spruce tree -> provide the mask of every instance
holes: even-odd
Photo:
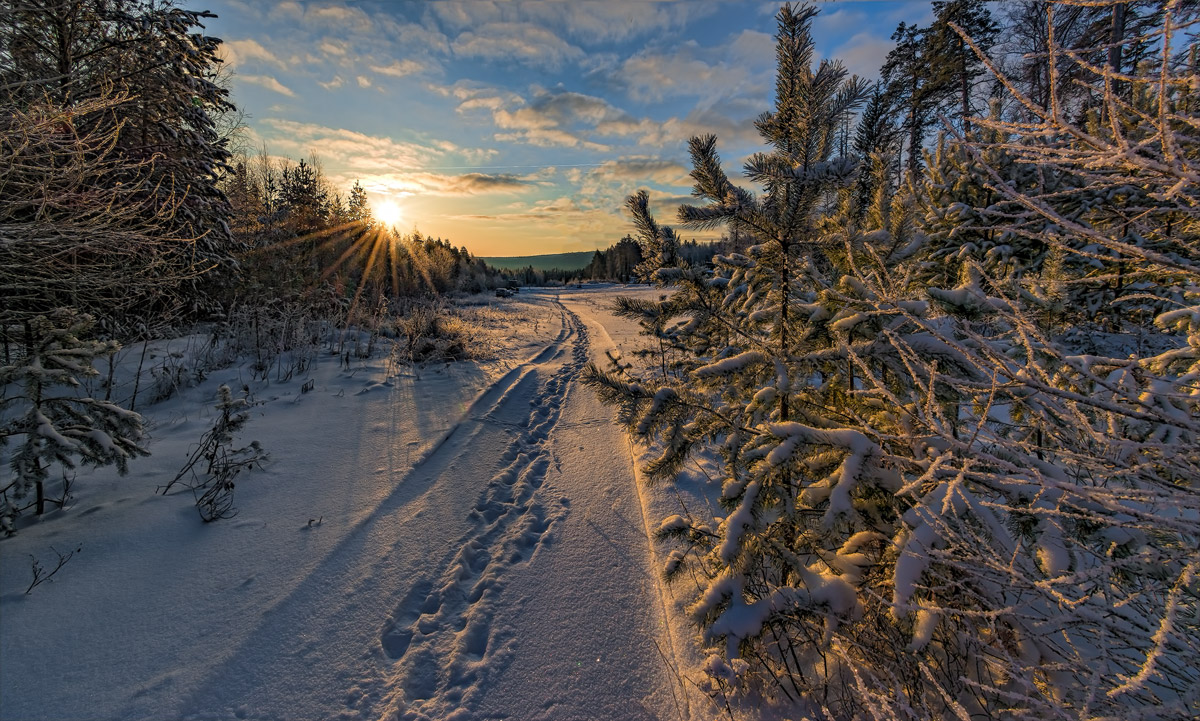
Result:
[[[230,159],[226,138],[218,131],[218,117],[233,110],[227,91],[215,82],[219,39],[203,34],[203,24],[212,13],[184,10],[166,0],[41,0],[37,2],[4,2],[0,7],[5,20],[0,26],[0,83],[6,103],[17,109],[47,103],[69,113],[74,108],[92,109],[95,99],[122,96],[125,102],[76,116],[71,130],[85,136],[115,135],[113,154],[125,162],[105,179],[106,188],[132,185],[139,190],[145,222],[154,224],[164,240],[174,241],[173,274],[195,279],[211,271],[233,272],[229,201],[217,185]],[[194,284],[191,311],[201,311],[207,300],[196,295],[206,287]],[[144,312],[160,314],[176,310],[169,305],[143,306]]]
[[[87,339],[94,324],[91,317],[60,310],[49,317],[40,316],[22,323],[22,346],[10,363],[0,367],[0,387],[12,386],[18,391],[4,397],[0,406],[8,420],[0,427],[0,445],[15,442],[10,464],[12,476],[0,489],[0,529],[12,534],[14,518],[23,511],[33,507],[38,515],[45,513],[50,472],[56,464],[62,469],[64,479],[61,497],[55,501],[60,507],[66,503],[69,483],[66,474],[79,463],[92,466],[115,465],[120,473],[126,473],[129,458],[149,454],[140,444],[143,432],[141,416],[109,402],[79,395],[80,378],[98,375],[93,361],[118,351],[116,342]],[[31,490],[36,498],[31,502],[27,500]]]
[[[669,479],[695,454],[720,456],[720,515],[715,519],[685,514],[663,520],[658,537],[675,544],[665,570],[669,579],[698,578],[694,617],[715,654],[706,668],[713,677],[826,708],[835,717],[960,718],[1195,717],[1199,677],[1188,659],[1197,652],[1195,539],[1200,532],[1197,379],[1197,264],[1195,174],[1195,69],[1167,46],[1161,63],[1124,94],[1102,89],[1113,123],[1102,133],[1018,97],[1037,125],[977,117],[965,144],[946,143],[934,190],[912,181],[889,198],[884,184],[863,211],[841,161],[810,152],[833,127],[810,127],[823,113],[786,109],[808,91],[791,21],[804,13],[780,12],[778,108],[757,124],[775,151],[750,158],[746,174],[764,189],[761,197],[732,184],[723,173],[711,136],[691,140],[697,195],[710,205],[681,208],[679,220],[694,227],[729,226],[752,239],[745,253],[717,257],[713,273],[681,264],[653,269],[652,278],[676,291],[663,301],[625,300],[618,307],[659,341],[658,364],[589,371],[588,379],[654,453],[646,469],[653,479]],[[1147,346],[1165,350],[1125,354],[1084,353],[1045,300],[1086,287],[1097,248],[1113,255],[1154,294],[1173,286],[1180,305],[1158,316]],[[917,199],[941,193],[951,204],[922,228],[915,221]],[[1133,202],[1145,211],[1116,224],[1111,215],[1132,197],[1154,198],[1159,207]],[[928,270],[949,256],[957,272],[933,281]],[[655,227],[642,202],[630,205],[639,229]],[[1145,123],[1147,106],[1160,108],[1156,121]]]
[[[864,101],[869,87],[831,60],[814,67],[809,25],[816,10],[788,6],[778,13],[776,108],[755,123],[772,152],[753,155],[746,165],[746,176],[764,189],[761,197],[732,184],[722,169],[713,135],[690,140],[696,195],[709,205],[680,207],[679,221],[692,228],[725,226],[753,240],[745,253],[716,257],[714,274],[682,263],[658,265],[648,277],[676,291],[663,302],[622,300],[618,311],[639,320],[659,342],[660,361],[633,378],[627,370],[590,369],[588,378],[606,400],[619,405],[626,427],[658,449],[646,469],[653,478],[671,478],[693,453],[719,453],[724,471],[721,502],[727,514],[717,524],[674,516],[663,523],[659,537],[679,543],[666,569],[669,578],[678,579],[691,567],[706,579],[693,612],[708,641],[729,664],[749,663],[750,674],[773,685],[777,694],[819,697],[845,687],[833,640],[843,626],[857,628],[869,603],[867,567],[882,553],[900,518],[891,494],[899,488],[899,477],[881,461],[887,455],[876,441],[854,427],[859,413],[873,413],[854,399],[862,383],[852,346],[897,382],[902,364],[876,356],[868,341],[888,323],[874,313],[887,302],[848,274],[852,255],[881,260],[898,245],[884,227],[867,239],[855,221],[851,187],[859,162],[833,156],[834,138],[843,116]],[[653,221],[642,194],[628,202],[647,258],[673,233]],[[895,660],[890,638],[871,649]],[[876,208],[872,215],[886,222],[891,208]]]
[[[365,190],[361,185],[360,181],[356,180],[350,192],[347,207],[347,216],[349,221],[361,223],[368,225],[372,224],[373,220],[369,203],[367,199]]]

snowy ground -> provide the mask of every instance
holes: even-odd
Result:
[[[441,365],[391,374],[386,357],[354,362],[349,370],[326,357],[307,376],[282,383],[245,383],[245,369],[233,367],[144,412],[154,424],[151,458],[135,461],[124,479],[110,469],[79,474],[73,504],[0,541],[0,719],[250,719],[401,718],[638,719],[711,717],[717,709],[679,676],[698,666],[697,652],[681,613],[683,600],[657,581],[662,553],[647,538],[660,519],[703,495],[696,478],[676,488],[648,491],[637,482],[632,447],[578,375],[588,361],[605,362],[607,350],[631,351],[640,341],[634,324],[613,317],[606,308],[624,288],[529,292],[501,303],[509,322],[490,339],[500,348],[498,361]],[[242,440],[258,439],[272,455],[267,468],[239,478],[236,518],[201,524],[189,493],[154,495],[180,468],[191,446],[212,422],[211,402],[221,382],[248,387],[258,403]],[[52,549],[82,549],[53,579],[27,594],[31,556],[53,562]]]

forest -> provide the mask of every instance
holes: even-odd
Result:
[[[614,355],[586,366],[581,379],[646,453],[641,470],[648,483],[668,486],[691,468],[713,469],[714,508],[687,508],[654,522],[663,582],[689,599],[688,619],[706,658],[697,684],[730,720],[773,706],[822,719],[1185,719],[1200,715],[1200,284],[1200,7],[1184,0],[935,0],[928,25],[899,24],[877,79],[852,75],[838,59],[819,58],[811,31],[819,6],[785,4],[775,16],[773,105],[753,122],[764,148],[735,169],[718,153],[718,134],[686,137],[693,199],[668,218],[652,211],[653,193],[631,186],[613,242],[582,271],[497,271],[450,241],[401,231],[375,219],[362,184],[340,189],[325,177],[319,156],[290,161],[246,145],[206,12],[140,0],[0,0],[0,454],[0,526],[6,534],[66,503],[75,466],[127,468],[147,454],[145,425],[134,404],[79,392],[83,379],[103,377],[119,349],[205,329],[261,365],[296,347],[352,334],[393,340],[418,364],[417,338],[457,331],[454,342],[421,346],[465,360],[472,343],[445,300],[504,286],[595,280],[650,284],[657,292],[618,299],[615,313],[640,325],[645,344],[634,360]],[[722,234],[714,243],[683,239],[686,232]],[[223,396],[227,422],[241,406]]]
[[[677,258],[678,234],[652,217],[644,191],[627,201],[645,257],[637,275],[675,292],[659,301],[627,299],[619,309],[659,342],[643,371],[621,362],[590,368],[588,380],[618,412],[628,431],[655,448],[645,472],[667,483],[697,457],[719,458],[722,516],[691,509],[663,520],[657,537],[672,549],[663,574],[696,589],[691,615],[714,650],[706,668],[715,693],[742,687],[819,705],[829,718],[1188,718],[1197,713],[1198,576],[1198,387],[1200,352],[1196,6],[1183,3],[1022,3],[995,18],[992,5],[961,1],[933,3],[936,19],[927,27],[900,26],[876,84],[851,75],[836,61],[815,61],[810,25],[817,9],[784,7],[778,14],[776,104],[755,123],[767,149],[746,161],[743,175],[757,191],[729,177],[710,134],[689,140],[696,204],[681,205],[674,220],[684,229],[727,228],[744,239],[739,251],[717,255],[713,270]]]

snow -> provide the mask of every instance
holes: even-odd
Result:
[[[940,614],[928,608],[921,608],[917,611],[914,626],[913,638],[908,650],[916,652],[923,650],[929,643],[940,619]]]
[[[692,373],[698,378],[703,378],[711,376],[726,375],[738,372],[750,365],[765,363],[768,359],[764,353],[752,350],[728,357],[696,369]]]
[[[633,450],[605,407],[575,380],[586,363],[606,364],[606,351],[628,355],[641,341],[634,325],[607,312],[613,298],[629,289],[602,287],[579,291],[526,293],[494,303],[508,318],[493,340],[496,360],[409,368],[390,365],[386,353],[342,367],[339,357],[322,354],[306,376],[279,383],[240,365],[209,373],[204,381],[140,411],[147,417],[152,457],[132,461],[125,478],[110,467],[79,470],[68,509],[18,521],[16,535],[0,541],[0,719],[520,718],[524,719],[709,717],[714,707],[681,677],[703,662],[678,600],[657,578],[668,557],[649,540],[675,497],[640,487]],[[194,443],[215,421],[216,388],[223,383],[250,399],[249,420],[232,442],[238,447],[256,438],[272,459],[263,468],[238,476],[235,518],[202,524],[190,492],[155,495],[179,470]],[[51,580],[27,594],[31,556],[52,567],[53,549],[83,549]],[[122,355],[122,372],[138,364],[140,347]],[[163,345],[152,345],[145,365],[164,362]]]
[[[754,524],[753,508],[761,489],[760,481],[753,481],[746,488],[743,496],[737,508],[726,519],[726,533],[719,550],[719,556],[727,562],[731,562],[737,557],[742,541],[743,536]]]
[[[687,530],[690,526],[686,519],[676,513],[666,518],[660,524],[658,534],[668,534]]]

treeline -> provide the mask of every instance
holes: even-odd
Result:
[[[317,160],[295,162],[235,156],[231,148],[242,118],[227,92],[217,51],[220,41],[203,33],[209,13],[184,10],[159,0],[0,0],[0,389],[0,442],[9,471],[0,482],[0,530],[12,532],[18,514],[66,504],[75,465],[114,465],[123,472],[129,459],[146,453],[141,416],[131,410],[139,387],[123,408],[113,395],[113,360],[122,343],[158,338],[198,321],[211,321],[213,346],[221,339],[223,363],[253,352],[252,374],[267,374],[273,359],[293,358],[294,368],[307,367],[324,327],[351,331],[368,333],[368,350],[384,327],[409,327],[409,360],[418,358],[417,341],[446,326],[424,307],[420,323],[392,323],[384,314],[448,292],[484,290],[497,274],[444,239],[398,233],[373,220],[361,185],[343,198],[326,183]],[[105,358],[110,362],[103,397],[88,397],[79,389]],[[172,371],[169,387],[186,381]]]
[[[238,156],[220,183],[231,205],[230,224],[240,266],[237,285],[231,288],[235,300],[298,296],[318,290],[331,291],[338,296],[375,304],[389,299],[435,296],[453,291],[478,292],[495,286],[501,275],[463,249],[443,239],[423,236],[418,230],[406,235],[374,219],[363,188],[357,181],[345,199],[324,177],[318,157],[297,162],[272,158],[264,151],[253,157]]]
[[[168,2],[46,0],[42,2],[0,4],[0,229],[0,281],[6,294],[0,317],[5,329],[64,307],[92,315],[110,337],[126,339],[155,333],[172,323],[219,318],[238,302],[329,291],[339,297],[373,302],[381,298],[483,289],[494,274],[446,240],[400,235],[373,220],[361,186],[343,198],[324,179],[318,162],[235,157],[232,149],[242,116],[230,99],[216,52],[221,40],[203,34],[211,13],[183,10]]]
[[[692,586],[691,616],[710,651],[699,685],[733,717],[739,699],[773,699],[821,718],[902,719],[1196,718],[1200,713],[1200,559],[1200,182],[1200,52],[1195,35],[1200,9],[1185,2],[1032,2],[1003,6],[1006,18],[993,18],[984,2],[934,2],[936,21],[928,28],[901,27],[878,84],[851,77],[837,60],[815,61],[811,8],[783,7],[778,16],[776,106],[755,121],[766,148],[744,164],[755,193],[729,180],[710,134],[689,140],[697,205],[681,205],[675,219],[686,229],[724,228],[749,242],[703,267],[679,259],[677,233],[653,217],[644,191],[627,199],[643,257],[635,275],[675,291],[659,300],[624,299],[619,308],[652,338],[641,363],[589,368],[587,379],[650,450],[646,474],[669,482],[702,462],[718,512],[701,502],[661,521],[667,581]]]
[[[606,281],[628,283],[637,280],[637,269],[644,261],[641,245],[628,234],[616,243],[603,250],[596,250],[589,264],[581,269],[536,269],[531,266],[506,273],[506,277],[525,285],[532,286],[562,284],[584,281]],[[702,243],[693,239],[680,242],[676,251],[678,257],[696,265],[709,264],[717,253],[735,250],[735,245],[727,237],[716,243]]]

